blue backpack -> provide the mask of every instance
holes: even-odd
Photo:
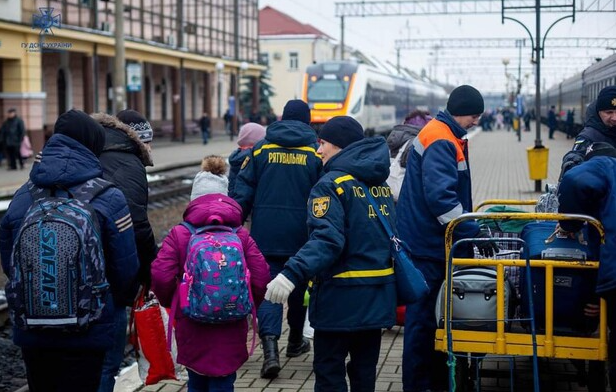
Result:
[[[24,216],[15,241],[10,262],[10,279],[6,287],[7,298],[13,323],[22,330],[51,329],[69,332],[86,330],[90,323],[100,319],[109,287],[105,274],[105,261],[100,227],[96,213],[89,203],[92,199],[114,185],[98,177],[70,189],[40,188],[28,181],[28,187],[34,201]]]

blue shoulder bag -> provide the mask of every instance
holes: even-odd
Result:
[[[394,262],[394,271],[396,280],[397,300],[399,305],[404,305],[416,302],[424,298],[429,292],[428,286],[422,273],[414,265],[409,255],[410,252],[407,244],[397,237],[392,228],[387,220],[382,214],[367,186],[362,183],[362,188],[386,232],[391,242],[390,246],[391,252]]]

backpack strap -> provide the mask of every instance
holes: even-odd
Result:
[[[68,190],[72,197],[81,201],[85,203],[88,203],[94,199],[108,189],[115,186],[112,183],[101,178],[93,178],[77,186],[72,187]]]
[[[188,222],[184,221],[180,223],[180,224],[188,229],[192,235],[202,233],[208,231],[224,232],[228,232],[237,233],[240,227],[232,228],[228,226],[222,225],[208,225],[200,227],[196,227]]]
[[[52,196],[54,192],[52,192],[52,188],[46,188],[40,187],[35,184],[30,180],[28,180],[27,184],[28,190],[32,197],[35,202],[41,199]]]
[[[185,221],[184,221],[179,224],[187,228],[191,234],[191,235],[196,233],[196,228],[192,225],[189,223]]]

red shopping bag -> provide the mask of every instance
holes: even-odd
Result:
[[[162,380],[170,379],[177,380],[175,366],[172,354],[168,349],[167,344],[167,329],[169,326],[169,316],[167,312],[159,303],[155,296],[151,292],[146,296],[140,294],[133,308],[134,331],[131,335],[133,345],[137,354],[139,371],[140,376],[145,385],[150,385],[155,384]]]

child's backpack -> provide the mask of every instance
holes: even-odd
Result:
[[[28,187],[34,201],[26,213],[18,232],[9,263],[11,278],[6,287],[7,297],[13,321],[17,327],[24,330],[41,329],[54,329],[67,332],[81,331],[87,329],[90,323],[99,319],[103,310],[109,286],[105,274],[105,262],[100,227],[96,213],[89,203],[98,195],[113,185],[103,179],[95,178],[71,189],[41,188],[29,182]]]
[[[180,298],[179,304],[183,313],[193,320],[205,323],[222,323],[244,319],[253,312],[253,303],[250,287],[250,276],[246,264],[241,240],[236,233],[237,229],[224,226],[206,226],[197,229],[187,222],[181,224],[190,230],[191,235],[188,245],[183,277],[178,290]]]

